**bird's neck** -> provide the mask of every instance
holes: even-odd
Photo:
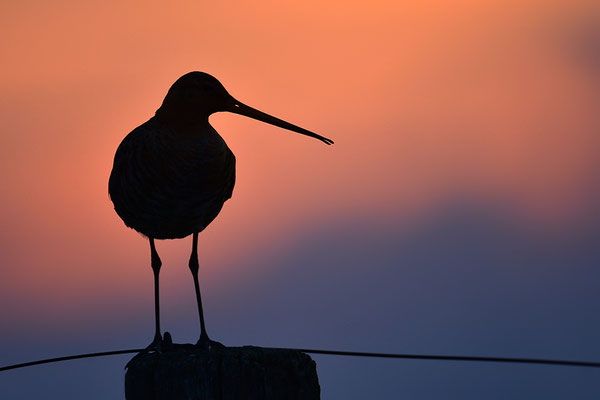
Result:
[[[173,112],[170,108],[162,107],[156,111],[155,118],[160,121],[166,123],[180,132],[186,134],[194,135],[211,133],[213,130],[209,123],[208,118],[209,115],[204,115],[196,113],[188,113],[184,112],[180,109]]]

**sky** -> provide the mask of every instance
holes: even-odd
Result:
[[[171,84],[182,74],[198,69],[216,76],[232,95],[244,103],[335,140],[333,147],[235,114],[219,113],[209,119],[237,157],[237,187],[218,217],[199,237],[200,280],[209,334],[224,344],[337,349],[360,351],[600,360],[599,334],[600,228],[600,5],[595,1],[338,1],[283,4],[268,2],[130,2],[8,1],[0,5],[0,122],[0,177],[4,188],[0,197],[0,365],[77,353],[144,347],[153,336],[153,289],[147,240],[124,225],[114,211],[106,190],[115,150],[125,135],[154,114]],[[323,399],[370,398],[597,399],[599,371],[593,369],[315,356]],[[123,398],[123,371],[128,355],[33,367],[0,373],[1,398]],[[161,257],[161,320],[176,342],[195,342],[199,333],[192,280],[187,265],[192,238],[156,243]]]

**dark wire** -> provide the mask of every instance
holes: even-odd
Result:
[[[517,363],[556,365],[568,366],[591,367],[600,367],[600,362],[594,362],[576,361],[528,358],[483,357],[481,356],[459,356],[437,355],[398,354],[377,353],[365,352],[340,351],[328,350],[299,349],[288,349],[307,353],[350,356],[372,357],[385,358],[408,359],[436,360],[449,361],[465,361],[488,362]]]
[[[91,353],[75,355],[52,358],[22,363],[0,367],[0,372],[15,369],[27,367],[37,365],[57,362],[78,359],[98,357],[132,353],[136,353],[141,351],[144,349],[131,349],[129,350],[120,350],[103,352]]]
[[[600,362],[570,361],[546,359],[515,358],[495,357],[465,356],[431,355],[401,354],[343,351],[290,348],[273,348],[265,347],[271,349],[300,351],[306,353],[345,356],[372,357],[383,358],[433,360],[458,361],[492,362],[538,364],[567,366],[590,367],[600,367]],[[77,359],[116,355],[141,352],[144,349],[130,349],[74,355],[40,360],[11,365],[0,367],[0,372],[15,369],[37,365]]]

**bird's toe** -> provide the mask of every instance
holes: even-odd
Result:
[[[211,350],[224,349],[226,346],[219,342],[214,341],[208,338],[208,336],[204,335],[205,336],[201,336],[199,340],[197,341],[196,346],[202,348],[200,349],[211,351]]]

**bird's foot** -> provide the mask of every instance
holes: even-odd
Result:
[[[162,352],[163,344],[163,339],[160,334],[156,334],[153,340],[142,352],[142,353],[146,353],[154,351],[155,352],[160,353]],[[170,334],[167,333],[169,332],[165,332],[165,339],[168,336],[170,340]]]
[[[196,346],[204,350],[208,350],[208,351],[220,349],[224,349],[226,346],[218,342],[214,341],[210,339],[209,338],[207,334],[202,334],[196,344]]]
[[[169,332],[165,332],[164,337],[157,333],[154,338],[152,342],[145,348],[138,353],[126,364],[125,369],[129,368],[133,363],[146,354],[153,352],[160,354],[167,348],[172,347],[172,340],[171,336]]]

